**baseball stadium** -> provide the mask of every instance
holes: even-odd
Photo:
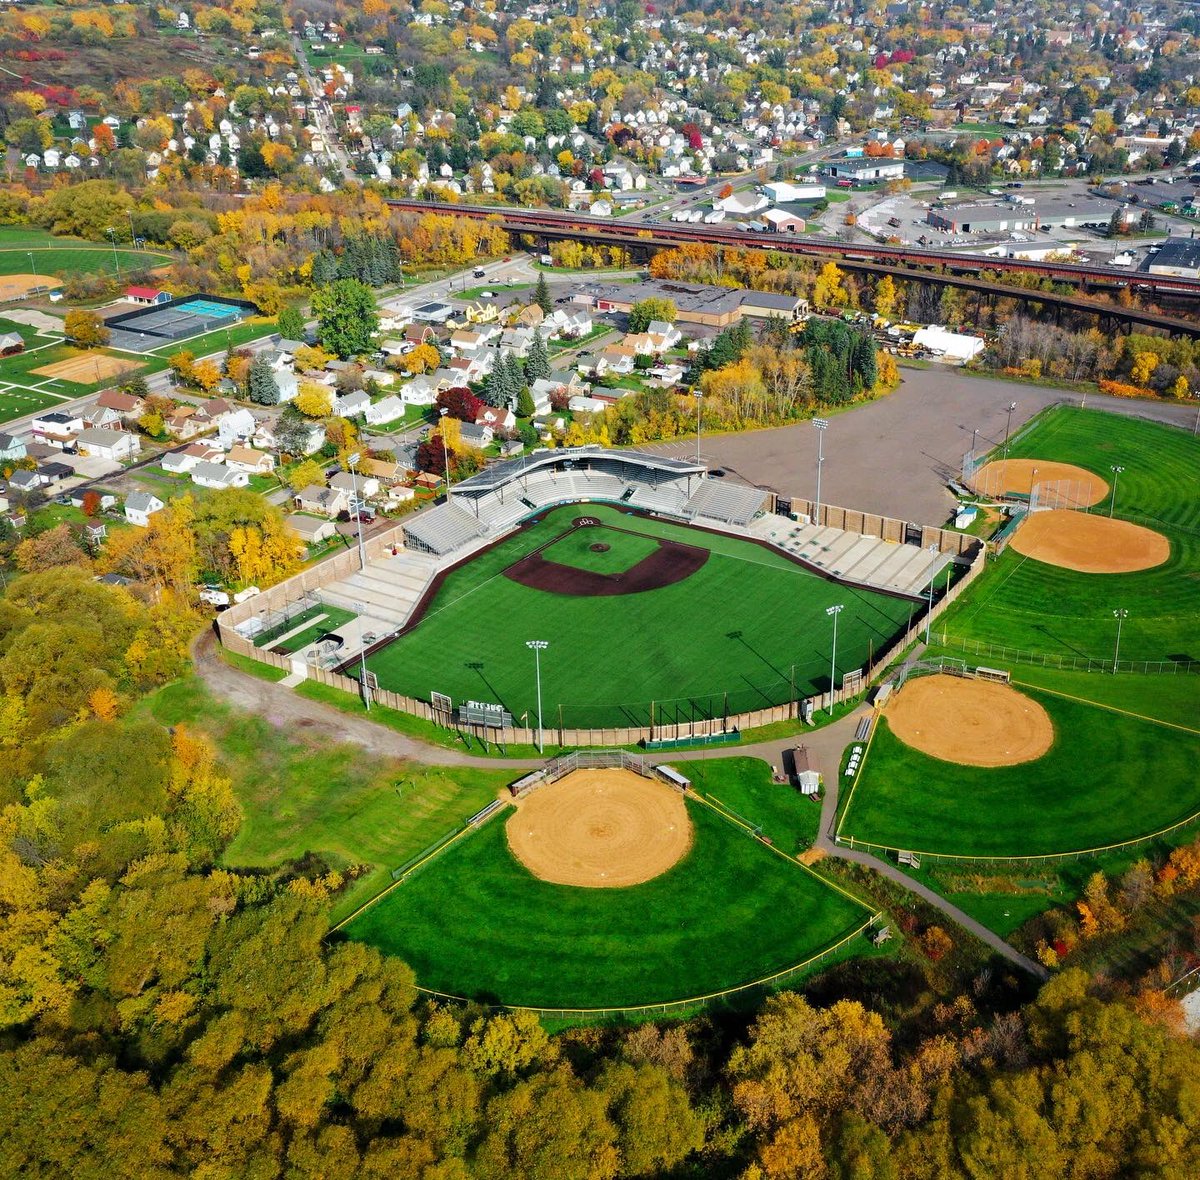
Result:
[[[547,1011],[604,1011],[692,1003],[780,983],[831,957],[861,953],[882,917],[808,864],[819,808],[762,760],[689,761],[688,743],[737,739],[748,718],[786,719],[802,733],[836,703],[853,712],[830,728],[845,735],[841,764],[825,766],[823,789],[833,842],[918,870],[923,858],[967,863],[1055,861],[1176,838],[1200,820],[1200,650],[1200,466],[1191,434],[1167,425],[1065,406],[1042,412],[998,453],[965,456],[962,488],[978,506],[1006,519],[990,541],[803,501],[709,476],[701,465],[636,451],[557,450],[494,466],[370,545],[365,563],[347,552],[329,577],[273,588],[265,605],[222,617],[223,638],[259,659],[445,726],[459,737],[566,747],[392,874],[392,885],[342,923],[343,934],[404,956],[429,993]]]

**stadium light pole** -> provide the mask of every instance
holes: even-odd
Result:
[[[35,290],[40,284],[40,278],[37,271],[33,251],[28,251],[27,255],[30,259],[32,272],[35,279]],[[1200,412],[1198,412],[1198,420],[1200,420]]]
[[[929,589],[929,602],[926,619],[925,642],[927,646],[930,641],[930,632],[934,593],[934,584],[937,573],[931,574]],[[939,551],[937,545],[929,545],[929,552],[936,555]]]
[[[700,466],[701,460],[701,431],[702,427],[701,414],[702,401],[703,395],[700,391],[696,391],[694,395],[696,400],[697,412],[696,464]]]
[[[535,669],[538,727],[538,745],[539,753],[544,752],[544,738],[542,720],[542,701],[540,677],[540,653],[548,648],[548,641],[532,640],[526,642],[527,648],[533,650],[535,655]]]
[[[443,448],[445,467],[446,495],[446,501],[448,505],[451,499],[450,488],[449,450],[446,441],[444,429],[444,420],[448,412],[446,407],[439,408],[439,419],[441,423],[441,440]]]
[[[1117,632],[1114,652],[1113,673],[1117,673],[1119,661],[1119,653],[1122,623],[1127,618],[1129,613],[1127,609],[1124,608],[1114,609],[1113,614],[1117,621]]]
[[[837,625],[838,616],[844,608],[844,604],[837,604],[827,608],[826,612],[828,616],[832,617],[833,623],[832,651],[831,656],[831,680],[829,713],[833,712],[836,680],[836,659]]]
[[[821,484],[823,461],[823,436],[829,425],[828,420],[821,418],[815,418],[811,420],[818,433],[818,456],[817,463],[816,496],[813,515],[813,524],[819,524],[819,517],[821,502]]]
[[[1193,428],[1193,437],[1196,437],[1199,432],[1200,434],[1200,391],[1196,391],[1193,395],[1197,400],[1198,404],[1197,409],[1197,413]]]
[[[360,563],[360,570],[365,570],[366,565],[361,504],[358,497],[357,468],[361,458],[361,453],[356,451],[347,456],[346,463],[352,476],[352,484],[355,514],[357,518],[357,534]]]
[[[364,638],[364,622],[365,608],[362,603],[357,601],[353,604],[358,612],[358,626],[360,646],[360,687],[364,703],[365,711],[369,712],[371,707],[370,690],[367,680],[366,653]]]
[[[1017,409],[1017,402],[1011,402],[1007,411],[1007,421],[1004,448],[1004,458],[1007,459],[1011,432],[1011,420],[1013,412]]]
[[[114,259],[114,264],[118,285],[121,281],[119,262],[116,248],[115,235],[115,231],[113,227],[106,227],[106,234],[109,236],[112,247]]]
[[[1109,467],[1113,475],[1113,484],[1110,499],[1110,511],[1109,515],[1111,519],[1115,509],[1115,497],[1117,489],[1117,484],[1119,476],[1125,469],[1123,466],[1113,465]]]

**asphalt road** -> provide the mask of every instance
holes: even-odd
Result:
[[[1004,444],[1010,404],[1017,403],[1012,415],[1013,433],[1044,407],[1066,400],[1078,403],[1082,396],[1056,389],[969,376],[955,369],[904,369],[901,387],[891,395],[829,416],[824,438],[821,501],[868,511],[926,524],[942,524],[956,503],[945,482],[959,475],[963,455],[972,448],[973,432],[978,430],[978,449]],[[815,497],[819,432],[807,421],[787,427],[701,439],[701,455],[711,468],[723,468],[732,477],[791,496]],[[1088,395],[1087,405],[1191,427],[1196,419],[1196,408]],[[647,446],[645,450],[687,458],[695,457],[695,435],[691,439]]]

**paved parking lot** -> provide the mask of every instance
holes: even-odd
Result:
[[[1065,400],[1079,401],[1079,396],[1060,390],[969,376],[952,369],[903,369],[903,385],[892,395],[829,417],[824,442],[822,501],[928,524],[944,524],[956,502],[945,481],[956,476],[977,428],[980,449],[1004,443],[1008,405],[1017,403],[1011,419],[1013,431],[1046,406]],[[812,498],[815,494],[818,432],[808,421],[782,428],[702,439],[702,456],[711,468],[724,468],[730,477],[790,495]],[[1191,426],[1196,416],[1195,407],[1152,404],[1089,395],[1087,405]],[[646,449],[690,459],[696,453],[693,439],[650,446]]]

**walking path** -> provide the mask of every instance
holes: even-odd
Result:
[[[542,766],[544,759],[514,759],[485,757],[431,744],[389,729],[363,716],[343,714],[335,707],[300,696],[281,684],[265,681],[235,668],[222,659],[213,631],[207,629],[193,642],[192,655],[196,672],[214,694],[249,712],[259,713],[277,727],[296,727],[334,741],[350,742],[377,756],[409,759],[431,765],[527,770]],[[829,856],[867,866],[921,897],[1015,965],[1043,980],[1049,972],[938,894],[885,861],[866,852],[838,845],[832,837],[837,814],[841,755],[854,736],[860,718],[872,711],[864,705],[822,729],[778,740],[740,746],[663,754],[673,762],[742,756],[762,759],[777,769],[782,765],[783,752],[800,744],[808,746],[811,763],[824,769],[825,789],[817,847]]]

